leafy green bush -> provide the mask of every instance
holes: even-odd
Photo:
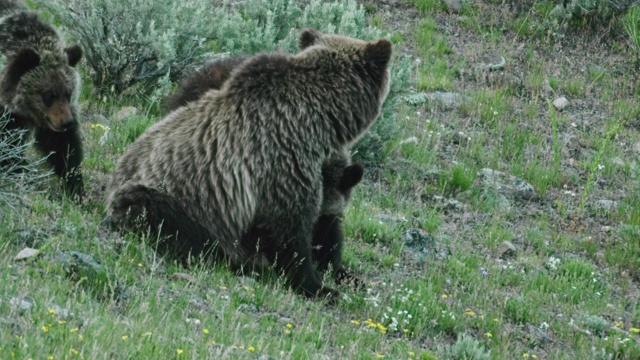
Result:
[[[189,69],[191,65],[203,58],[207,52],[207,42],[213,38],[213,28],[211,19],[218,18],[208,0],[184,1],[162,0],[155,1],[137,0],[37,0],[36,2],[53,15],[54,19],[60,22],[68,34],[83,47],[91,81],[99,94],[105,94],[111,91],[119,93],[135,85],[139,85],[146,91],[153,87],[159,79],[168,74],[174,79]]]

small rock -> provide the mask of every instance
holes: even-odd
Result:
[[[602,232],[610,232],[611,230],[611,226],[602,226],[601,229]]]
[[[69,311],[68,309],[60,307],[59,305],[54,304],[49,307],[54,311],[57,320],[66,320],[72,318],[74,315],[74,313]]]
[[[400,145],[412,143],[414,144],[418,144],[418,138],[414,136],[413,136],[401,141],[399,144]]]
[[[503,70],[506,64],[506,59],[502,56],[497,55],[493,54],[489,54],[482,58],[482,63],[477,66],[481,69],[488,69],[494,71],[499,70]]]
[[[179,272],[175,272],[177,273],[174,273],[169,277],[173,280],[181,280],[185,281],[189,283],[195,283],[196,281],[195,277],[192,276],[188,274]]]
[[[626,165],[624,161],[624,160],[619,157],[616,157],[612,159],[612,161],[613,163],[618,166],[623,167]]]
[[[607,211],[611,211],[617,208],[618,204],[616,201],[608,200],[599,200],[594,203],[594,207],[597,209]]]
[[[435,247],[435,241],[431,235],[425,231],[421,229],[416,228],[412,228],[407,230],[402,234],[401,238],[405,245],[407,247],[423,252],[427,252],[429,248],[434,249]]]
[[[557,110],[561,111],[565,109],[569,104],[569,101],[563,96],[553,101],[553,105]]]
[[[452,92],[445,92],[435,91],[437,92],[426,93],[425,96],[427,100],[432,102],[436,102],[443,106],[446,109],[456,109],[470,101],[471,99],[467,96]]]
[[[515,247],[512,243],[508,241],[504,241],[498,248],[497,253],[499,259],[506,260],[511,258],[515,258],[517,251]]]
[[[499,171],[487,168],[483,168],[479,174],[479,176],[484,187],[493,189],[501,194],[513,196],[525,200],[531,200],[537,198],[537,193],[532,185],[521,179],[504,173]]]
[[[443,0],[449,11],[453,12],[454,13],[459,13],[461,10],[461,4],[460,0]]]
[[[34,304],[33,300],[30,299],[26,297],[10,297],[9,301],[9,305],[14,309],[21,311],[28,311],[32,308]]]
[[[42,252],[36,249],[30,248],[25,248],[19,252],[15,257],[14,260],[16,261],[25,260],[30,258],[34,258],[42,254]]]
[[[129,107],[124,107],[119,110],[115,115],[114,118],[116,121],[120,121],[125,119],[139,114],[139,110],[136,108],[132,106],[127,106]]]
[[[545,79],[542,84],[541,88],[543,93],[547,96],[549,96],[553,94],[554,92],[553,88],[551,87],[548,79]]]

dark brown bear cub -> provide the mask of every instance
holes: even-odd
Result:
[[[393,45],[386,39],[368,42],[337,35],[326,35],[313,30],[304,30],[299,37],[301,52],[295,55],[281,54],[261,54],[244,61],[231,75],[219,91],[209,91],[198,100],[176,110],[150,128],[132,144],[119,161],[107,192],[107,208],[117,225],[129,227],[133,219],[143,215],[145,228],[162,228],[162,235],[177,235],[175,241],[192,248],[202,248],[208,242],[213,243],[232,265],[238,266],[257,251],[285,275],[292,288],[307,296],[337,298],[340,292],[324,286],[312,260],[313,224],[319,216],[322,199],[322,163],[333,153],[343,150],[359,139],[377,119],[390,86],[389,64]],[[244,241],[246,232],[254,226],[265,229],[270,235],[258,249]],[[211,238],[202,238],[202,228]]]
[[[80,90],[80,80],[76,66],[82,58],[82,50],[77,44],[66,48],[53,26],[42,21],[36,13],[29,11],[21,1],[11,0],[1,0],[0,5],[0,50],[6,57],[6,64],[0,75],[0,106],[8,113],[10,120],[6,129],[0,134],[0,138],[6,138],[6,132],[15,129],[26,129],[34,134],[36,147],[44,155],[48,155],[47,161],[62,180],[64,190],[71,196],[81,195],[83,191],[83,183],[80,168],[83,154],[78,121],[78,98]],[[4,168],[9,164],[3,162],[0,166]]]
[[[320,216],[315,223],[312,241],[313,257],[320,271],[325,271],[331,266],[333,270],[334,279],[339,283],[351,282],[359,288],[363,282],[342,265],[342,245],[344,241],[342,221],[352,188],[361,181],[364,171],[362,164],[351,164],[351,159],[347,151],[341,151],[331,155],[322,165],[323,195]],[[208,62],[198,70],[183,80],[175,93],[166,100],[167,110],[172,111],[197,100],[205,93],[210,90],[219,90],[230,76],[232,71],[248,58],[247,56],[234,56]],[[263,229],[252,228],[248,233],[245,241],[257,244],[268,235]],[[269,264],[260,263],[265,259],[258,257],[240,271],[243,272],[260,272],[260,268]]]

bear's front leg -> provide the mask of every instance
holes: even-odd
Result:
[[[65,193],[73,197],[82,198],[84,190],[82,175],[80,170],[80,166],[83,158],[82,144],[79,132],[79,124],[74,124],[62,132],[57,132],[47,128],[37,128],[35,132],[36,147],[45,155],[49,155],[47,159],[48,163],[53,167],[55,174],[61,178],[63,187]]]

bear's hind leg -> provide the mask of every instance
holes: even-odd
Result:
[[[156,246],[159,253],[173,255],[184,261],[190,257],[209,256],[209,255],[218,256],[216,248],[213,243],[209,243],[211,236],[205,227],[188,216],[182,206],[175,198],[156,189],[139,184],[126,184],[115,192],[111,205],[112,213],[112,222],[118,226],[139,234],[149,231],[153,238],[158,240],[157,244],[151,244]]]

